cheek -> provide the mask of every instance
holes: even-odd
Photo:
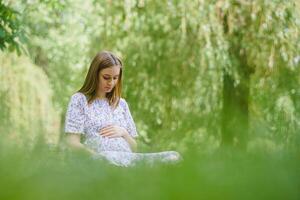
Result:
[[[105,80],[101,79],[100,79],[99,83],[102,88],[106,83]]]

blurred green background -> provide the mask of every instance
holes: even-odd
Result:
[[[300,86],[300,3],[296,0],[211,0],[186,1],[182,0],[125,0],[121,1],[105,0],[0,0],[0,146],[0,199],[7,199],[142,199],[300,199]],[[158,165],[154,167],[143,165],[128,169],[122,169],[88,158],[85,154],[68,152],[63,146],[65,113],[71,95],[81,87],[92,59],[100,50],[111,50],[124,60],[123,96],[128,102],[140,136],[138,140],[140,152],[175,150],[183,155],[184,161],[176,165]]]

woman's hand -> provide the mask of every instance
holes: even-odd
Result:
[[[101,129],[99,134],[104,137],[113,138],[118,137],[122,137],[127,141],[130,146],[131,150],[135,152],[136,150],[137,152],[137,145],[136,141],[132,138],[125,128],[119,126],[113,125],[111,125]]]
[[[125,128],[115,125],[110,125],[101,129],[99,134],[104,137],[112,138],[119,137],[123,137],[127,135],[125,134],[129,134],[128,133]]]

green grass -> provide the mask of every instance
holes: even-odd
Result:
[[[99,160],[93,160],[84,154],[72,152],[68,152],[56,147],[49,148],[45,145],[39,145],[31,151],[15,146],[1,145],[0,170],[0,199],[40,199],[138,199],[300,199],[300,164],[299,155],[286,152],[279,154],[253,154],[227,149],[220,149],[216,153],[205,154],[191,150],[183,154],[184,160],[178,164],[158,164],[152,167],[141,163],[137,166],[126,168],[114,166]]]

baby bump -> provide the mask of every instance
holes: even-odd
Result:
[[[86,145],[90,148],[97,152],[108,151],[114,151],[131,152],[130,146],[129,145],[125,139],[121,137],[111,138],[99,136],[95,137],[86,139],[85,144]]]

